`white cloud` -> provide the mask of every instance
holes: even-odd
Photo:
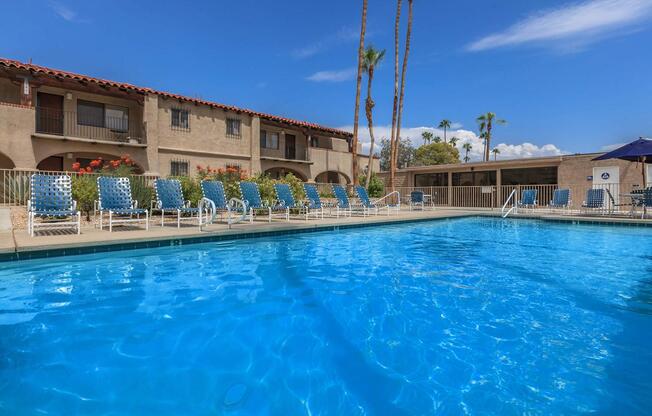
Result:
[[[292,56],[297,59],[303,59],[311,57],[319,53],[334,47],[340,44],[359,39],[360,32],[350,27],[342,27],[336,32],[328,35],[318,40],[313,43],[300,48],[294,49],[291,53]]]
[[[319,71],[307,77],[306,79],[311,81],[318,82],[341,82],[350,80],[354,78],[356,74],[356,68],[348,68],[341,70],[331,70]]]
[[[504,143],[492,144],[492,148],[496,147],[501,151],[497,157],[499,160],[551,156],[560,155],[568,153],[551,144],[547,144],[540,146],[527,142],[519,144],[508,144]],[[469,153],[470,161],[480,161],[483,157],[483,141],[479,138],[475,132],[459,128],[451,130],[447,130],[447,139],[454,137],[459,139],[456,146],[460,152],[460,158],[464,158],[465,152],[462,146],[466,143],[470,143],[472,147]],[[435,136],[444,137],[443,130],[433,127],[403,127],[401,130],[401,136],[405,138],[410,138],[413,145],[418,146],[424,143],[420,135],[425,131],[431,131]],[[376,138],[375,152],[379,152],[379,145],[381,138],[390,138],[391,125],[376,126],[373,131]],[[368,129],[365,124],[361,124],[359,131],[359,139],[362,144],[363,153],[368,153],[370,145],[370,137]],[[352,131],[352,125],[339,127],[341,130]]]
[[[652,15],[652,0],[593,0],[574,3],[559,8],[540,11],[520,21],[503,31],[489,35],[473,42],[466,47],[468,51],[477,51],[526,44],[552,42],[565,49],[575,49],[602,38],[634,30],[636,25]]]
[[[75,11],[63,4],[57,1],[52,0],[49,3],[50,8],[60,17],[65,20],[69,22],[85,23],[89,21],[86,19],[81,19],[76,11]]]

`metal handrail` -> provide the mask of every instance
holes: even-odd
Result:
[[[400,192],[398,191],[394,191],[374,201],[373,200],[373,204],[376,204],[382,201],[395,194],[397,195],[398,205],[399,209],[400,207]]]
[[[247,212],[247,206],[243,200],[236,198],[232,198],[228,201],[227,208],[228,212],[227,217],[228,228],[231,228],[232,224],[241,222],[246,220]],[[231,207],[235,209],[238,205],[242,207],[242,216],[238,219],[232,220],[231,215]]]
[[[505,218],[512,212],[518,213],[518,204],[515,198],[517,191],[516,189],[513,189],[509,196],[504,204],[501,209],[501,214],[503,218]],[[512,199],[514,199],[515,200],[512,202],[512,206],[505,214],[505,210],[507,206]]]
[[[207,225],[213,223],[217,213],[216,207],[214,201],[207,198],[203,198],[198,202],[199,215],[201,219],[202,212],[206,211],[207,213],[210,212],[210,220],[207,215],[206,221],[202,223],[200,219],[200,230],[202,225]]]

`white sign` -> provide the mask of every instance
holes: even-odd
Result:
[[[611,194],[616,204],[618,204],[620,179],[619,176],[619,166],[609,166],[607,167],[593,167],[593,188],[600,188],[608,190]],[[605,191],[605,203],[606,205],[610,203],[610,199]]]

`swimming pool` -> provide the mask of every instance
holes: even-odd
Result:
[[[0,414],[147,414],[168,415],[191,414],[342,414],[576,414],[593,413],[646,414],[652,406],[652,229],[560,224],[535,221],[469,218],[325,232],[0,264]]]

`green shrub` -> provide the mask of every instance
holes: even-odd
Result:
[[[265,174],[261,173],[250,178],[251,181],[257,183],[260,193],[262,201],[271,204],[276,200],[276,194],[274,189],[274,185],[276,181]]]
[[[303,186],[303,181],[302,181],[294,175],[292,173],[288,173],[284,178],[279,181],[281,183],[285,183],[289,185],[291,189],[296,202],[301,201],[305,199],[305,192]]]
[[[367,188],[369,196],[377,198],[384,196],[384,183],[376,174],[372,172],[370,186],[366,186],[366,175],[359,175],[359,181],[360,185]]]
[[[85,214],[87,221],[90,221],[90,214],[94,208],[94,203],[98,198],[96,176],[94,175],[82,175],[78,176],[74,176],[72,183],[72,193],[73,199],[77,201],[78,210]]]
[[[196,207],[203,196],[199,180],[189,177],[183,176],[174,178],[180,180],[184,201],[190,201],[191,205]]]

